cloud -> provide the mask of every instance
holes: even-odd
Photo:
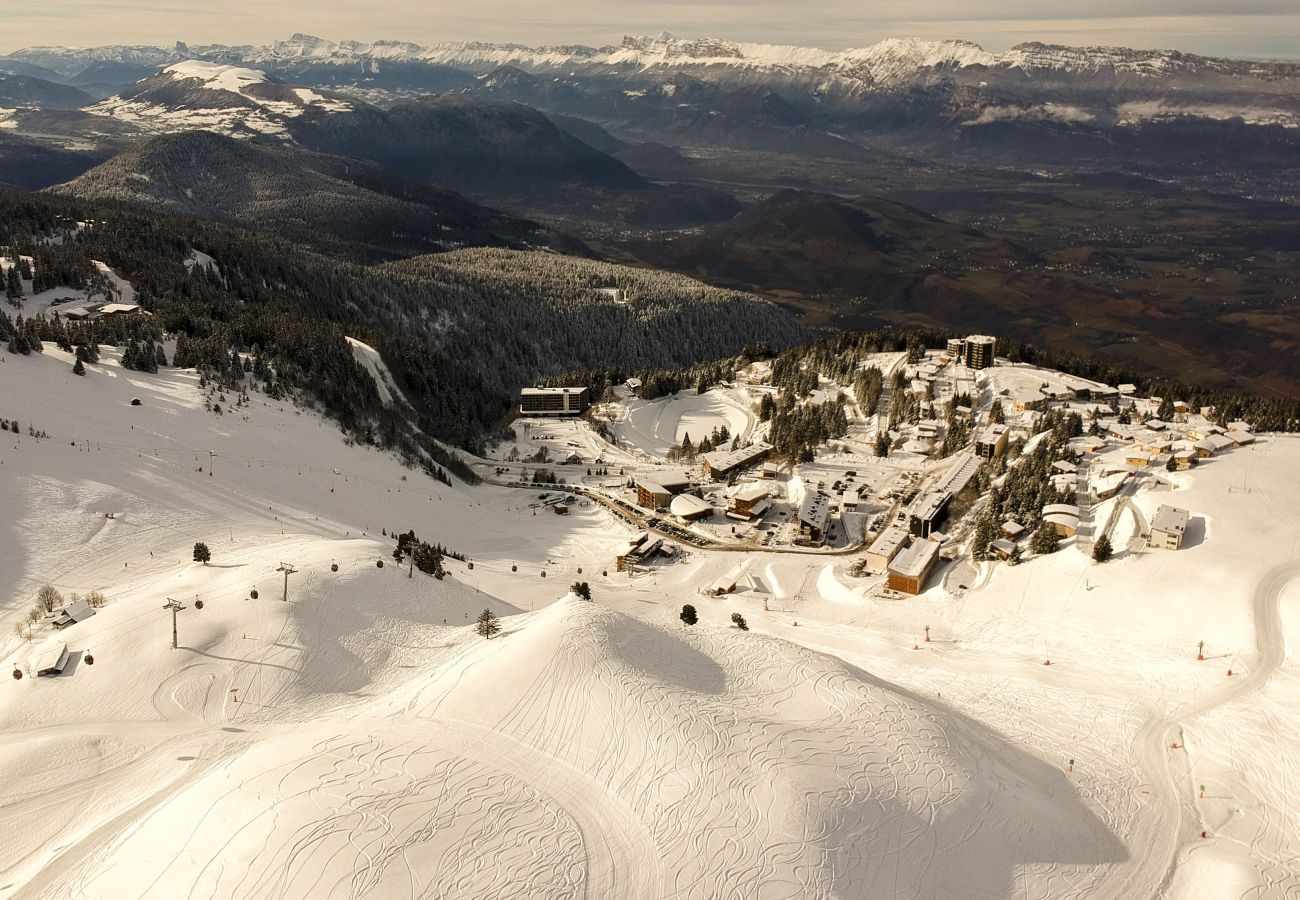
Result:
[[[1003,121],[1050,121],[1064,123],[1078,123],[1094,121],[1095,115],[1077,106],[1048,103],[1034,106],[989,106],[982,109],[979,116],[962,124],[967,125],[980,125]]]

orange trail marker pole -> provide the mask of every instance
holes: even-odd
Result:
[[[1204,661],[1203,649],[1204,647],[1204,641],[1198,641],[1198,648],[1197,661]]]

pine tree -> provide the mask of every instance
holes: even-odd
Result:
[[[85,376],[85,369],[82,360],[78,357],[75,361],[72,369],[73,373],[79,376]]]
[[[1102,535],[1094,545],[1092,556],[1095,561],[1099,563],[1103,563],[1109,560],[1113,554],[1113,549],[1108,536]]]
[[[570,588],[571,592],[585,600],[591,600],[591,592],[589,584],[584,581],[573,583]]]
[[[737,612],[731,614],[731,620],[737,629],[744,631],[749,631],[748,626],[746,621],[742,614]]]
[[[989,545],[998,537],[998,526],[993,517],[994,510],[991,506],[988,512],[980,518],[976,526],[972,549],[973,554],[976,559],[983,559],[987,557]]]
[[[1054,526],[1049,521],[1043,521],[1031,539],[1031,550],[1036,554],[1044,555],[1056,552],[1059,546],[1061,539]]]
[[[694,606],[690,604],[686,604],[682,608],[680,615],[681,621],[688,625],[695,625],[698,621],[698,617],[697,612]]]
[[[876,437],[874,447],[874,452],[877,457],[884,457],[888,455],[890,445],[890,441],[885,432],[879,431]]]
[[[476,631],[480,636],[490,640],[492,636],[500,632],[501,628],[498,618],[490,609],[485,608],[478,617],[476,624]]]
[[[208,546],[203,542],[195,542],[193,550],[193,560],[201,563],[205,565],[211,560],[211,552]]]

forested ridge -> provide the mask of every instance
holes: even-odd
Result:
[[[35,258],[36,290],[57,285],[85,289],[96,277],[91,260],[100,260],[131,282],[156,331],[184,336],[188,359],[218,375],[231,365],[231,350],[262,353],[283,387],[307,392],[354,437],[396,447],[421,439],[403,427],[409,418],[426,435],[472,449],[510,411],[520,387],[545,374],[622,363],[675,367],[737,352],[753,340],[787,346],[807,336],[786,312],[753,296],[709,287],[687,278],[537,252],[470,250],[372,267],[330,258],[274,237],[228,226],[149,212],[112,201],[91,203],[45,195],[0,191],[0,243]],[[354,336],[378,349],[415,410],[385,409],[370,377],[355,360],[344,336]],[[619,304],[596,293],[595,286],[627,289],[629,302]],[[214,258],[216,266],[186,265],[195,250]]]

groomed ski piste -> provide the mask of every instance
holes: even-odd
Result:
[[[167,369],[153,376],[119,368],[113,349],[78,378],[69,356],[46,344],[46,353],[0,361],[0,415],[21,426],[0,436],[0,549],[5,669],[24,673],[0,691],[0,898],[354,897],[825,898],[1288,898],[1300,892],[1300,666],[1300,440],[1275,434],[1131,499],[1144,516],[1172,497],[1198,515],[1197,534],[1177,553],[1127,549],[1127,511],[1120,515],[1114,560],[1099,566],[1073,547],[1017,566],[985,566],[972,589],[951,593],[938,581],[918,597],[887,599],[855,589],[845,559],[756,552],[742,558],[763,589],[711,598],[700,591],[743,561],[736,553],[701,552],[645,575],[616,573],[611,560],[630,530],[599,505],[575,505],[567,517],[536,513],[520,489],[444,485],[374,449],[347,444],[334,425],[310,410],[253,393],[249,405],[208,412],[194,371]],[[101,590],[107,601],[93,616],[59,631],[38,626],[30,642],[10,632],[46,582],[66,595]],[[442,581],[394,564],[392,532],[410,530],[466,556]],[[61,677],[36,677],[34,662],[66,644],[70,655]],[[502,632],[486,641],[472,627],[484,607],[501,615]],[[207,566],[190,559],[196,540],[212,548]],[[591,602],[567,593],[572,581],[590,582]],[[698,607],[699,625],[678,621],[684,602]],[[749,632],[730,627],[731,612],[746,616]],[[178,600],[176,650],[168,601]]]

